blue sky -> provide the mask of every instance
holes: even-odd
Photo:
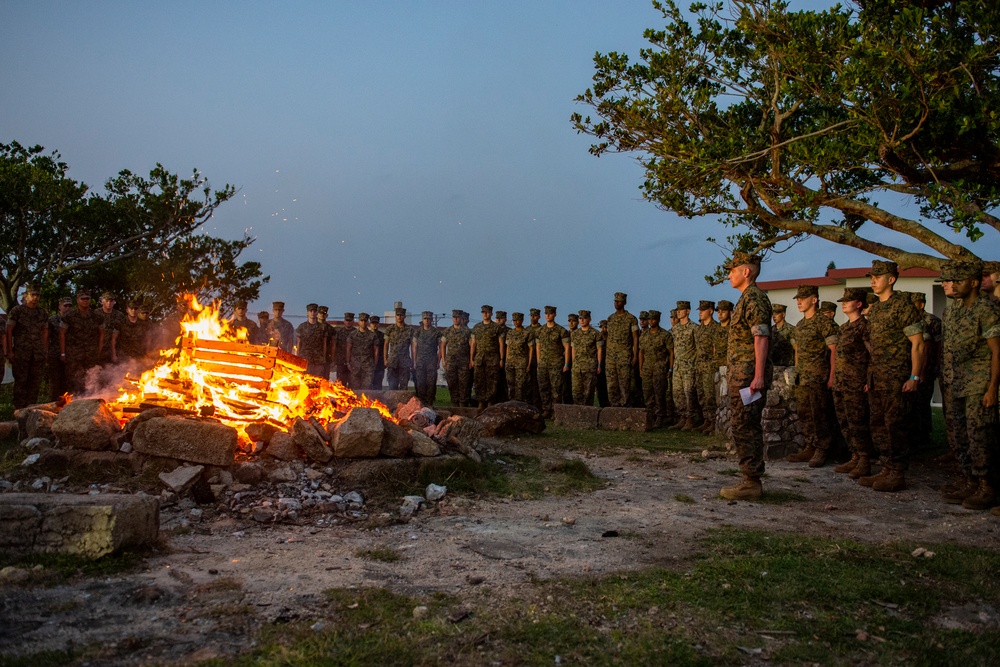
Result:
[[[627,156],[591,157],[588,138],[573,131],[568,116],[585,109],[572,101],[590,85],[595,51],[638,52],[644,29],[663,21],[647,0],[511,2],[65,2],[4,0],[0,5],[0,139],[60,150],[74,177],[96,188],[124,167],[144,174],[158,162],[183,175],[197,167],[216,187],[231,182],[240,191],[205,228],[209,234],[237,239],[247,227],[258,240],[244,255],[260,261],[271,278],[254,309],[268,308],[271,300],[286,300],[290,314],[301,315],[307,302],[327,303],[332,313],[388,310],[399,300],[412,311],[465,309],[476,313],[483,302],[511,311],[556,304],[561,316],[585,307],[601,318],[611,312],[614,291],[628,292],[630,310],[669,310],[677,299],[734,299],[739,295],[727,286],[710,288],[703,279],[722,258],[722,251],[704,238],[725,233],[707,220],[682,220],[640,199],[641,169]],[[869,255],[812,239],[766,265],[765,279],[820,275],[832,259],[841,267],[869,264]]]

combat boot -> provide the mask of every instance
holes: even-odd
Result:
[[[715,430],[714,423],[710,421],[706,420],[701,428],[700,427],[701,432],[707,435],[712,435]]]
[[[833,468],[834,472],[841,473],[848,473],[854,470],[860,458],[859,453],[852,453],[851,459]]]
[[[857,480],[871,474],[871,457],[866,454],[860,454],[856,465],[848,474],[849,478]]]
[[[965,499],[975,494],[978,489],[978,482],[975,478],[970,476],[965,478],[963,483],[955,485],[951,491],[942,491],[942,499],[949,504],[962,504]]]
[[[694,420],[690,418],[686,419],[681,428],[682,431],[690,431],[695,430]]]
[[[873,490],[880,492],[895,492],[907,489],[903,468],[894,465],[885,467],[890,471],[887,475],[879,479],[874,480],[872,486]]]
[[[877,473],[873,475],[863,476],[858,479],[859,486],[872,487],[875,481],[880,480],[888,476],[890,472],[889,466],[886,465]]]
[[[816,448],[812,456],[808,461],[808,466],[812,468],[816,468],[824,466],[827,460],[827,450],[818,448]]]
[[[744,477],[743,481],[733,486],[725,487],[720,490],[720,495],[724,498],[731,500],[759,500],[762,496],[762,485],[760,479],[755,477]]]
[[[1000,506],[999,506],[992,508],[991,513],[991,514],[995,516],[1000,517]]]
[[[816,451],[813,446],[808,446],[798,452],[789,455],[785,458],[789,462],[798,463],[810,461],[814,455]]]
[[[683,430],[685,425],[687,421],[679,417],[676,422],[667,429],[669,430],[678,431]]]
[[[967,509],[974,510],[988,510],[997,505],[997,501],[993,487],[985,477],[978,479],[977,489],[975,493],[964,499],[962,506]]]

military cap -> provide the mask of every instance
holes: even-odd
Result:
[[[548,305],[544,307],[544,310],[546,314],[556,314],[557,310],[555,306],[548,306]]]
[[[285,303],[282,301],[276,301],[272,302],[272,309],[275,310],[284,310],[285,308]]]
[[[872,305],[879,301],[879,296],[873,292],[869,292],[866,296],[866,305]]]
[[[524,318],[524,314],[516,311],[511,314],[512,320],[517,321],[523,321]]]
[[[923,292],[911,292],[910,295],[911,301],[914,303],[926,303],[927,299],[926,298],[926,294]]]
[[[571,321],[574,320],[578,320],[579,318],[577,314],[575,313],[569,313],[567,317],[567,319]]]
[[[237,300],[234,304],[234,308],[241,309],[245,309],[249,306],[248,305],[246,300]]]
[[[606,327],[607,325],[607,320],[600,320],[599,325],[599,327]]]
[[[949,260],[943,267],[941,273],[940,281],[957,281],[964,280],[968,278],[981,278],[984,270],[984,263],[977,261],[961,261]]]
[[[844,294],[842,298],[837,300],[840,302],[852,302],[859,301],[865,304],[867,291],[861,288],[845,288]]]
[[[149,314],[150,310],[150,308],[144,304],[139,307],[138,312],[141,313]]]
[[[106,291],[101,294],[101,300],[115,300],[115,296],[110,292]]]
[[[639,314],[640,319],[649,319],[649,311],[640,311],[640,316]]]
[[[535,316],[539,316],[541,313],[539,309],[537,308],[532,308],[529,310],[529,314]]]
[[[129,300],[126,304],[126,308],[129,309],[137,308],[138,307],[138,303],[137,301],[133,299],[134,300]]]
[[[307,312],[310,311],[317,310],[318,312],[318,304],[314,303],[309,303],[311,304],[307,304],[306,308]]]
[[[328,314],[329,309],[328,306],[323,305],[319,305],[317,309],[319,313],[324,314]]]
[[[59,299],[59,305],[72,305],[74,300],[70,297],[63,297]]]
[[[677,309],[675,308],[676,309],[671,309],[669,312],[671,318],[675,318],[677,315]]]
[[[578,314],[579,314],[579,318],[583,318],[590,319],[591,317],[591,311],[587,310],[580,310]]]
[[[368,314],[364,312],[360,312],[358,315],[358,321],[363,322],[367,321],[369,320],[369,316]]]
[[[812,297],[818,297],[818,287],[811,285],[799,285],[795,297],[796,299]]]
[[[772,313],[785,313],[787,309],[785,304],[774,303],[776,304],[772,304]]]
[[[76,293],[76,298],[91,298],[91,295],[88,289],[78,289]]]
[[[39,288],[37,285],[31,284],[26,287],[25,292],[26,295],[32,295],[30,294],[39,295],[41,293]]]
[[[371,315],[368,320],[372,323],[380,323],[380,316],[376,315]]]
[[[992,274],[1000,273],[1000,261],[987,261],[983,263],[984,268],[984,272]]]
[[[344,315],[344,320],[353,320],[355,316],[356,315],[352,312],[345,312]]]
[[[460,309],[453,309],[452,312],[452,317],[455,318],[461,318],[464,316],[464,312]]]
[[[728,300],[720,300],[717,305],[717,310],[722,311],[732,311],[734,306],[732,302]]]
[[[661,316],[661,312],[657,310],[652,310],[648,311],[648,318],[654,320],[660,320]]]
[[[433,312],[431,311],[422,311],[421,315],[422,319],[433,319]]]
[[[627,301],[627,294],[623,292],[616,292],[614,295],[614,300],[617,301]]]
[[[398,307],[394,309],[394,314],[397,316],[405,316],[406,314],[406,309],[402,307]]]
[[[680,311],[681,310],[690,310],[691,306],[690,302],[685,300],[678,300],[676,303],[676,310]]]
[[[506,318],[507,316],[507,312],[503,310],[498,310],[494,312],[496,313],[495,314],[498,319],[501,318]]]
[[[484,304],[481,308],[481,312],[487,312],[492,313],[494,308],[490,305]]]
[[[713,301],[705,300],[700,300],[699,305],[699,311],[706,310],[710,310],[715,311],[715,304]]]
[[[838,309],[835,303],[828,301],[821,301],[819,308],[820,311],[831,312],[836,312]]]
[[[269,318],[269,313],[266,311],[259,311],[257,315],[258,318]]]
[[[730,258],[724,262],[723,267],[728,270],[742,265],[749,264],[759,265],[761,262],[761,257],[758,255],[740,251],[735,251]]]
[[[895,262],[882,260],[873,260],[871,270],[865,275],[868,276],[892,275],[899,276],[898,266]]]

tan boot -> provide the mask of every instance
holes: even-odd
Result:
[[[978,490],[979,485],[977,479],[971,476],[964,479],[964,484],[955,486],[951,492],[942,492],[942,497],[945,502],[949,504],[961,504],[969,497],[975,494]]]
[[[807,462],[811,460],[816,451],[814,447],[808,446],[798,452],[791,454],[786,457],[787,461],[795,463]]]
[[[871,474],[871,457],[866,454],[861,454],[855,467],[848,474],[849,478],[857,480]]]
[[[894,465],[886,467],[889,468],[889,474],[880,479],[876,479],[872,485],[873,490],[880,492],[897,492],[907,489],[903,468]]]
[[[988,510],[997,505],[997,499],[993,488],[986,478],[979,478],[976,493],[965,498],[961,505],[965,508],[972,510]]]
[[[833,468],[833,470],[838,473],[849,473],[855,468],[860,458],[860,454],[854,452],[849,460]]]
[[[720,495],[724,498],[731,500],[759,500],[762,495],[762,486],[760,478],[744,477],[743,481],[733,486],[725,487],[720,490]]]
[[[890,472],[889,466],[883,466],[879,472],[873,475],[863,476],[858,479],[859,486],[872,487],[875,482],[888,476]]]
[[[816,448],[813,455],[808,461],[808,466],[812,468],[816,468],[824,466],[827,460],[827,450]]]
[[[1000,506],[999,506],[992,508],[991,513],[991,514],[995,516],[1000,517]]]
[[[681,428],[682,431],[690,431],[695,430],[694,420],[690,418],[687,418]]]
[[[676,422],[667,429],[669,430],[676,431],[683,430],[684,426],[686,422],[683,418],[678,418]]]

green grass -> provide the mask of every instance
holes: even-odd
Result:
[[[14,408],[12,403],[13,393],[13,383],[0,384],[0,421],[10,421],[14,419]],[[7,372],[11,372],[8,368]]]
[[[30,554],[22,556],[14,556],[7,554],[0,554],[0,569],[9,566],[14,566],[29,571],[29,577],[25,583],[33,585],[56,585],[75,578],[97,578],[110,576],[134,570],[144,562],[144,558],[149,555],[149,551],[124,551],[116,554],[111,554],[95,560],[67,554]]]
[[[952,605],[1000,605],[1000,554],[973,548],[934,544],[935,559],[912,558],[912,544],[876,545],[734,529],[711,530],[685,569],[653,569],[627,574],[537,582],[516,600],[484,593],[470,604],[444,594],[413,598],[378,588],[329,591],[327,606],[313,608],[314,618],[285,626],[268,626],[261,631],[257,648],[235,661],[240,665],[328,664],[457,665],[505,664],[552,665],[558,655],[562,664],[607,664],[736,665],[766,661],[770,664],[879,665],[999,664],[998,628],[943,629],[934,621]],[[414,619],[412,609],[426,605],[428,615]],[[317,618],[325,622],[319,631],[309,629]],[[867,642],[857,639],[858,631],[868,634]]]
[[[725,450],[725,438],[690,432],[672,431],[661,429],[650,432],[613,431],[599,430],[577,430],[550,424],[542,434],[519,436],[519,442],[542,448],[606,455],[628,450],[641,449],[649,453],[668,452],[695,453],[699,455],[704,449],[717,450]]]
[[[396,549],[386,546],[376,546],[371,548],[358,550],[355,555],[360,558],[367,560],[388,563],[393,563],[403,560],[403,556]]]
[[[421,463],[416,489],[424,489],[429,482],[447,486],[450,493],[492,495],[523,499],[538,499],[546,493],[562,495],[574,492],[585,492],[603,488],[604,482],[594,474],[584,462],[576,459],[545,463],[538,456],[504,454],[485,457],[481,465],[465,458],[429,459]]]

